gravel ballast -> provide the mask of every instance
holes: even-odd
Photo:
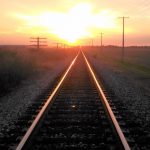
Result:
[[[56,67],[51,70],[43,72],[37,74],[37,76],[31,78],[23,81],[19,86],[12,90],[12,92],[5,96],[0,98],[0,131],[5,130],[9,130],[9,129],[14,122],[16,120],[25,112],[26,108],[30,106],[36,98],[38,96],[56,79],[67,67],[69,65],[70,61],[63,61],[60,65]]]
[[[147,83],[144,82],[139,80],[136,80],[132,77],[135,75],[131,74],[127,74],[116,68],[109,65],[110,64],[105,63],[98,59],[91,56],[89,56],[89,59],[98,74],[104,81],[108,87],[110,89],[114,92],[117,97],[118,101],[119,99],[129,111],[132,112],[133,116],[138,122],[142,124],[143,127],[148,127],[150,122],[150,91],[149,84],[150,80],[147,80]]]
[[[99,57],[96,57],[96,58],[89,54],[88,58],[94,68],[97,75],[103,83],[104,87],[108,93],[106,93],[114,96],[109,98],[107,98],[112,100],[116,105],[120,114],[121,114],[129,129],[132,138],[134,139],[135,143],[133,149],[136,149],[136,147],[139,147],[139,149],[144,150],[150,149],[150,143],[149,145],[150,137],[150,127],[149,129],[150,121],[150,80],[149,75],[144,76],[139,73],[130,71],[128,69],[126,70],[117,66],[113,62],[109,61],[105,61],[103,57],[102,61]]]

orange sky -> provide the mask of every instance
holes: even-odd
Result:
[[[104,32],[103,39],[103,43],[106,45],[121,45],[122,35],[122,20],[117,17],[124,16],[129,16],[130,18],[125,20],[125,41],[126,45],[150,45],[150,0],[123,0],[125,1],[115,0],[111,1],[105,0],[57,0],[54,1],[50,0],[12,0],[14,1],[6,0],[4,1],[0,0],[1,3],[0,8],[0,15],[1,19],[0,26],[0,44],[29,44],[29,38],[38,36],[47,37],[48,44],[52,45],[56,42],[61,42],[77,44],[90,44],[92,39],[96,45],[100,44],[100,32]]]

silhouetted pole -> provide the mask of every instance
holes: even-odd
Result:
[[[56,46],[58,50],[59,44],[60,43],[56,43],[57,46]]]
[[[101,32],[100,34],[101,40],[101,49],[102,51],[103,43],[103,34],[105,34]]]
[[[66,44],[63,44],[64,50],[66,48]]]
[[[94,46],[94,42],[92,38],[91,43],[92,41],[92,48]]]
[[[37,48],[37,50],[39,50],[41,46],[48,46],[40,43],[46,43],[46,41],[42,41],[42,40],[46,40],[47,38],[33,37],[29,38],[32,39],[34,39],[34,41],[29,41],[36,44],[30,45],[32,46],[36,46]]]
[[[124,26],[125,22],[125,18],[126,19],[130,17],[126,17],[122,16],[124,17],[118,17],[123,20],[123,33],[122,37],[123,35],[122,40],[122,53],[121,60],[123,64],[124,60],[124,55],[125,45],[124,42],[125,44],[124,39],[124,35],[125,31],[124,33],[125,24]]]
[[[103,44],[103,33],[99,33],[101,34],[101,48]]]
[[[40,40],[38,36],[37,38],[37,49],[39,49],[39,47],[40,41],[38,40]]]
[[[56,44],[56,48],[58,49],[60,44],[61,45],[63,44],[59,42],[55,42],[57,43],[53,43]]]

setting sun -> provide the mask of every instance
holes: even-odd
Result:
[[[53,1],[45,0],[39,0],[35,4],[35,0],[23,0],[3,1],[1,0],[1,11],[0,13],[2,21],[0,25],[0,44],[28,44],[30,37],[48,37],[48,45],[54,46],[52,44],[57,42],[62,43],[74,45],[87,44],[92,38],[95,46],[100,44],[100,38],[99,33],[104,32],[104,43],[107,45],[121,45],[122,29],[122,20],[117,17],[128,16],[130,19],[125,20],[125,34],[128,39],[126,42],[127,45],[149,45],[150,33],[149,25],[150,19],[150,10],[149,12],[150,6],[149,2],[141,0],[134,0],[131,2],[130,0],[124,1],[117,0],[113,1],[102,1],[94,0],[96,1],[88,0],[85,1],[81,0],[57,0]]]
[[[91,150],[102,149],[131,150],[133,149],[150,150],[150,118],[150,0],[47,0],[0,0],[0,15],[1,19],[0,28],[0,150],[23,150],[27,149],[64,150],[78,149]]]
[[[102,29],[114,28],[115,26],[115,21],[113,13],[112,13],[108,10],[103,10],[98,12],[94,12],[91,4],[83,3],[82,3],[73,7],[69,10],[66,12],[62,12],[58,13],[54,12],[47,12],[34,16],[18,15],[16,14],[17,17],[24,20],[28,26],[32,27],[32,31],[31,29],[30,32],[35,33],[38,27],[42,29],[42,33],[44,30],[50,34],[54,35],[63,40],[65,40],[68,42],[73,43],[82,38],[90,37],[94,37],[95,28],[100,31]],[[24,32],[24,28],[23,31],[21,32]]]

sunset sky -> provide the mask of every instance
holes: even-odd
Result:
[[[103,32],[103,41],[104,45],[121,45],[122,35],[122,20],[117,17],[126,16],[130,18],[125,20],[125,41],[126,45],[150,45],[150,0],[85,0],[11,0],[13,1],[7,0],[4,1],[0,0],[0,44],[29,44],[29,38],[39,36],[43,37],[47,37],[48,44],[51,45],[56,42],[60,42],[78,44],[89,44],[93,38],[94,44],[100,44],[100,33]]]

